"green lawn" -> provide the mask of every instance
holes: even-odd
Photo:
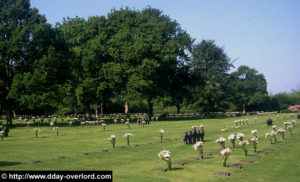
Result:
[[[266,126],[265,122],[266,118],[272,118],[278,129],[284,127],[282,123],[293,119],[299,121],[297,118],[277,119],[275,115],[270,115],[266,116],[255,116],[221,119],[213,119],[182,121],[157,121],[143,127],[132,122],[130,130],[125,124],[109,124],[104,132],[101,126],[89,127],[84,127],[76,126],[59,128],[59,136],[56,136],[51,127],[47,126],[40,127],[41,131],[36,140],[33,130],[36,127],[24,127],[14,128],[10,130],[9,137],[0,142],[0,170],[112,170],[114,181],[299,181],[300,177],[300,157],[299,153],[300,147],[300,126],[294,127],[292,136],[286,131],[286,144],[279,145],[282,140],[279,136],[277,144],[271,144],[264,137],[265,133],[272,130],[270,126]],[[251,158],[254,154],[252,144],[249,145],[248,157],[244,156],[242,149],[234,147],[231,158],[227,161],[227,165],[241,164],[241,160],[252,160],[254,164],[242,164],[243,169],[233,169],[226,167],[222,167],[222,158],[214,150],[221,148],[214,140],[222,136],[226,138],[232,133],[242,132],[246,135],[246,139],[251,139],[252,136],[250,131],[257,128],[259,137],[258,152],[268,148],[275,148],[275,151],[270,151],[268,155],[261,155],[261,158]],[[195,125],[199,127],[200,124],[204,124],[206,133],[205,139],[204,152],[212,154],[211,158],[195,161],[190,161],[189,158],[198,157],[198,152],[192,149],[192,145],[183,145],[181,139],[182,133],[191,129],[191,126]],[[162,149],[167,149],[171,151],[171,158],[173,162],[184,162],[185,166],[173,166],[173,171],[161,172],[155,172],[151,169],[158,168],[167,168],[165,161],[159,161],[158,154]],[[113,149],[111,144],[106,140],[111,134],[115,134],[117,138],[116,146],[125,146],[124,150],[117,148]],[[244,125],[239,129],[235,129],[234,119],[249,118],[249,125]],[[126,142],[122,136],[126,133],[132,133],[134,136],[131,141],[132,144],[140,145],[136,147],[127,147]],[[164,142],[160,143],[160,139],[157,129],[165,129]],[[224,171],[232,173],[230,177],[220,176],[216,176],[214,173]],[[31,164],[27,162],[31,160],[38,160],[42,162],[35,164]],[[65,156],[65,159],[56,159],[56,156]],[[253,117],[258,117],[257,123],[253,122]],[[224,132],[219,131],[225,127],[229,129]],[[108,152],[98,152],[102,149],[108,149]],[[85,156],[78,155],[84,152],[89,154]],[[226,146],[231,146],[230,142],[226,140]],[[165,139],[179,138],[176,140],[167,140]],[[144,144],[149,141],[153,144]]]

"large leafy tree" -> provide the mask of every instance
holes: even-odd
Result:
[[[68,88],[71,91],[66,100],[71,103],[78,102],[74,105],[82,105],[86,114],[89,115],[92,104],[96,108],[108,99],[110,95],[110,90],[109,83],[104,79],[105,73],[103,65],[109,60],[109,56],[107,52],[106,41],[107,43],[106,22],[106,18],[102,16],[100,17],[91,17],[87,20],[78,17],[71,19],[69,18],[64,20],[62,25],[59,25],[59,29],[63,34],[71,53],[72,79],[69,81]]]
[[[149,117],[153,116],[153,100],[159,96],[166,95],[168,92],[176,71],[178,63],[178,57],[183,58],[185,53],[184,51],[192,40],[183,41],[190,37],[183,31],[182,31],[178,23],[172,20],[167,16],[163,15],[160,10],[148,7],[141,11],[134,11],[129,9],[113,10],[108,16],[108,24],[109,41],[108,39],[109,53],[113,59],[113,63],[109,63],[114,76],[110,75],[116,84],[117,89],[114,89],[116,94],[123,99],[125,104],[129,102],[131,98],[143,98],[148,102]]]
[[[200,43],[195,45],[192,52],[191,73],[193,77],[194,81],[193,82],[194,84],[191,89],[192,91],[192,95],[191,102],[194,108],[206,112],[223,111],[227,109],[229,105],[230,97],[228,91],[227,84],[229,75],[228,72],[232,66],[230,59],[226,54],[222,48],[217,46],[212,40],[204,40]]]
[[[239,67],[237,71],[231,73],[231,77],[229,85],[233,92],[232,92],[234,97],[233,102],[236,106],[238,110],[242,111],[243,110],[265,110],[264,108],[260,107],[266,103],[268,99],[267,96],[267,83],[265,78],[263,74],[259,74],[258,71],[253,68],[249,68],[248,66],[243,65]]]
[[[8,97],[9,93],[11,92],[13,80],[17,74],[25,72],[31,71],[31,67],[34,61],[41,58],[48,50],[48,48],[51,43],[51,36],[44,36],[51,34],[51,26],[46,23],[45,17],[40,15],[37,9],[31,8],[29,0],[9,0],[11,1],[1,0],[0,3],[0,70],[0,103],[5,109],[8,125],[12,124],[12,115],[15,110],[16,103],[15,100]]]

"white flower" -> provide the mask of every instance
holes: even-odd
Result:
[[[201,123],[200,128],[204,128],[204,124],[203,126]]]
[[[236,126],[236,129],[238,129],[242,126]]]
[[[247,140],[243,140],[245,141],[240,141],[238,145],[242,147],[244,147],[249,144],[249,141]]]
[[[284,133],[286,130],[282,128],[281,128],[276,131],[279,133]]]
[[[116,119],[114,119],[114,123],[117,123],[118,120]]]
[[[104,127],[107,125],[104,123],[100,124]]]
[[[282,124],[286,125],[290,125],[292,123],[290,122],[285,122]]]
[[[40,131],[40,129],[36,128],[33,130],[35,133],[39,133]]]
[[[237,123],[241,122],[238,120],[233,121],[236,123]]]
[[[220,150],[221,155],[226,156],[230,155],[232,152],[232,150],[231,149],[227,147],[228,148],[226,148],[221,151]]]
[[[287,129],[289,130],[293,128],[293,126],[288,126]]]
[[[196,129],[198,127],[196,126],[192,126],[192,129]]]
[[[271,134],[269,133],[265,133],[265,138],[267,138],[271,136]]]
[[[221,137],[217,139],[216,142],[218,143],[222,143],[226,141],[227,140],[223,137]]]
[[[228,140],[235,140],[236,138],[235,134],[232,134],[228,136]]]
[[[4,135],[4,131],[0,131],[0,136],[3,136]]]
[[[275,125],[273,125],[272,128],[274,129],[278,126]]]
[[[258,142],[258,138],[256,137],[255,137],[251,139],[252,142],[256,142],[257,143]]]
[[[125,138],[131,137],[134,135],[130,133],[125,133],[123,137],[127,137]]]
[[[195,150],[199,150],[202,146],[203,148],[203,145],[204,143],[200,141],[197,142],[197,143],[193,145],[193,147]]]
[[[272,136],[276,136],[277,134],[277,132],[273,131],[271,131],[270,134]]]
[[[158,156],[161,160],[170,160],[171,154],[170,156],[170,151],[169,150],[165,150],[165,149],[159,153]]]
[[[237,133],[237,138],[242,140],[245,136],[243,133]]]
[[[253,135],[257,133],[259,131],[255,129],[250,132],[253,134]]]
[[[159,134],[162,134],[160,135],[164,134],[164,130],[162,129],[158,130],[157,130]]]

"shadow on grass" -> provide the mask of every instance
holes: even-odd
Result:
[[[174,171],[183,170],[185,168],[181,167],[171,167],[173,168],[169,171]]]
[[[23,164],[20,162],[12,162],[0,161],[0,167],[7,166],[16,165]]]

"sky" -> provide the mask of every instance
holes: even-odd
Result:
[[[296,0],[190,0],[181,1],[167,0],[31,0],[31,6],[37,8],[41,14],[45,15],[49,23],[53,25],[57,22],[62,22],[63,17],[68,17],[72,18],[77,16],[85,18],[92,16],[106,16],[113,8],[118,9],[122,7],[128,7],[132,9],[141,10],[148,6],[162,10],[164,14],[175,20],[180,24],[182,29],[187,31],[195,41],[197,43],[204,39],[214,40],[217,45],[223,48],[226,53],[232,60],[235,67],[232,71],[234,71],[241,65],[245,65],[255,69],[260,73],[264,74],[268,84],[268,90],[269,94],[274,94],[296,90],[300,91],[300,1]]]

